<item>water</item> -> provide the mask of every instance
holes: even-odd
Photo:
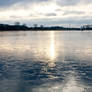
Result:
[[[16,32],[0,32],[0,92],[92,92],[92,32],[88,31],[82,32],[73,31],[69,32],[62,32],[56,31],[58,32],[53,31],[49,32],[50,31],[41,32],[43,31],[37,32],[26,32],[20,31],[22,32],[18,32],[14,31]]]

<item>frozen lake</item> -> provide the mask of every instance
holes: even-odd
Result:
[[[22,31],[18,32],[14,31],[15,32],[0,32],[0,92],[92,92],[92,32],[88,31],[78,32],[80,31],[70,31],[72,32],[65,31],[67,32],[61,31],[40,31],[36,32],[32,31]]]

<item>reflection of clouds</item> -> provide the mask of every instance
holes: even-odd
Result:
[[[10,44],[2,44],[4,45],[0,45],[0,51],[3,51],[1,50],[6,51],[13,51],[12,45]]]
[[[0,64],[1,62],[3,63],[4,62],[6,64],[1,64],[0,67],[1,74],[4,79],[0,78],[2,79],[2,83],[5,84],[9,85],[10,83],[10,81],[5,81],[5,79],[8,80],[12,80],[13,77],[15,81],[11,81],[11,85],[9,86],[13,88],[13,84],[16,84],[14,86],[16,90],[17,85],[19,85],[19,88],[25,90],[27,90],[31,92],[83,92],[84,90],[84,86],[87,85],[86,88],[91,84],[91,79],[92,63],[89,67],[88,65],[89,57],[91,62],[92,60],[92,48],[90,44],[82,44],[82,42],[84,39],[79,43],[75,42],[70,43],[72,40],[75,41],[74,39],[69,39],[65,36],[63,32],[59,32],[63,34],[60,34],[60,35],[55,32],[40,32],[44,34],[36,33],[34,31],[34,35],[31,34],[31,35],[25,37],[24,35],[20,37],[20,35],[16,37],[16,36],[12,39],[9,35],[9,37],[4,36],[3,39],[0,39]],[[86,59],[87,61],[80,63],[83,59],[82,58]],[[5,88],[5,85],[4,87],[3,84],[1,88]],[[32,87],[38,87],[34,89]],[[7,57],[5,57],[6,53],[7,55]],[[7,76],[5,75],[3,74],[7,74]],[[70,33],[67,35],[68,36]],[[13,39],[16,38],[18,39]],[[79,40],[81,39],[76,39]],[[58,57],[57,55],[58,52]],[[24,62],[19,62],[22,61]],[[18,78],[15,77],[17,76]],[[81,83],[78,82],[80,81]],[[28,86],[25,85],[27,84]],[[45,40],[45,44],[44,42]],[[2,53],[2,57],[1,55]],[[4,60],[3,59],[4,56]],[[43,57],[43,61],[42,59]]]
[[[31,48],[30,47],[29,45],[21,45],[19,46],[15,44],[14,45],[10,44],[3,44],[5,45],[0,45],[0,48],[3,48],[1,50],[11,51],[15,51],[16,50],[21,53],[22,52],[27,50]]]
[[[85,84],[79,83],[83,81],[81,80],[80,79],[81,75],[77,73],[79,72],[83,73],[83,71],[85,72],[86,71],[91,73],[86,67],[85,69],[81,71],[82,68],[80,68],[81,66],[79,63],[78,66],[75,62],[75,64],[67,64],[67,63],[65,64],[61,62],[57,63],[57,67],[52,67],[54,68],[49,67],[48,63],[37,61],[38,62],[30,61],[30,62],[25,60],[24,62],[26,63],[22,63],[18,61],[19,62],[14,61],[16,62],[8,62],[7,64],[7,61],[5,66],[8,66],[6,70],[5,68],[3,72],[5,72],[5,73],[2,73],[4,78],[6,78],[6,80],[9,80],[9,83],[11,79],[11,78],[15,78],[14,79],[11,83],[8,84],[8,81],[3,80],[2,79],[2,83],[3,83],[7,84],[7,88],[8,87],[10,87],[9,92],[11,92],[10,90],[12,87],[12,90],[18,89],[16,88],[19,87],[22,91],[22,89],[27,90],[31,92],[83,92],[87,89],[83,89],[85,88]],[[76,66],[77,67],[73,70],[70,69],[73,69],[76,64]],[[77,69],[76,68],[77,68],[81,69],[77,71],[76,71]],[[85,77],[87,76],[83,74],[84,78]],[[8,75],[4,75],[6,72]],[[10,63],[11,67],[7,65],[9,65]],[[2,87],[5,88],[5,86]],[[86,69],[88,70],[84,70]],[[16,85],[20,85],[18,86]],[[14,92],[16,91],[14,91],[12,91]],[[7,70],[9,71],[6,71]],[[91,76],[90,77],[91,79]],[[88,78],[89,80],[89,77]]]
[[[84,85],[79,84],[76,80],[77,80],[75,76],[69,76],[69,77],[66,84],[65,85],[62,91],[63,92],[84,92],[85,90],[86,89],[82,86]]]
[[[67,57],[73,58],[74,60],[77,59],[86,60],[90,59],[91,62],[92,56],[91,58],[92,54],[92,50],[90,40],[88,39],[86,40],[88,41],[83,42],[85,41],[82,41],[87,39],[84,39],[82,39],[83,38],[83,35],[80,35],[79,39],[78,37],[77,39],[78,43],[75,43],[74,37],[70,36],[70,32],[69,34],[67,34],[63,32],[62,33],[60,32],[58,33],[54,31],[50,31],[52,32],[28,32],[30,33],[24,32],[15,32],[11,33],[11,32],[0,33],[0,52],[4,51],[8,53],[9,52],[10,54],[10,52],[15,54],[16,53],[20,55],[24,54],[25,53],[29,53],[30,57],[31,57],[30,53],[33,54],[34,52],[34,57],[40,59],[47,61],[47,62],[50,61],[51,66],[55,66],[53,65],[56,58],[57,59],[62,59],[63,62],[66,58]],[[88,36],[86,37],[84,36],[86,38],[87,38],[89,37]],[[79,40],[81,39],[81,41]]]
[[[73,70],[71,74],[70,72],[70,75],[66,77],[65,76],[65,80],[61,82],[55,83],[56,84],[51,83],[47,84],[49,83],[44,84],[38,88],[36,89],[37,88],[33,89],[33,92],[35,91],[36,92],[44,92],[42,91],[47,92],[84,92],[85,90],[85,86],[81,84],[80,84],[76,81],[77,79],[75,75],[73,75],[73,73],[76,74],[75,73]],[[78,78],[78,75],[77,76]],[[44,88],[44,86],[45,86],[45,87]]]

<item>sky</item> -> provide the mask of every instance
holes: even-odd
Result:
[[[66,26],[78,26],[86,24],[91,24],[92,22],[92,0],[0,0],[0,23],[7,23],[11,24],[17,21],[22,23],[26,23],[27,25],[32,26],[34,24],[36,24],[41,25],[41,24],[45,26],[52,26],[56,25],[57,27],[57,25]]]

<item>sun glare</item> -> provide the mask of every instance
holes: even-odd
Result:
[[[50,4],[48,5],[37,5],[39,6],[35,7],[35,11],[39,13],[45,13],[43,14],[48,13],[55,12],[55,10],[59,7],[55,4]]]

